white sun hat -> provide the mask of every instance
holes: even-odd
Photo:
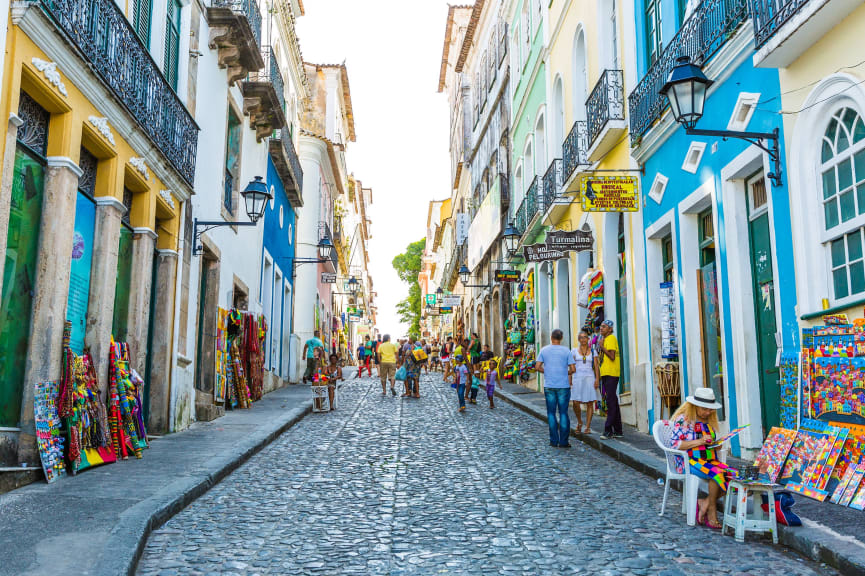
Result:
[[[722,408],[722,405],[716,401],[714,391],[710,388],[706,387],[702,387],[696,389],[693,395],[687,396],[686,401],[696,406],[716,410]]]

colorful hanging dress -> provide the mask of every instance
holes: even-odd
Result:
[[[688,451],[688,463],[691,473],[703,479],[716,482],[723,492],[727,492],[727,474],[732,472],[730,468],[716,457],[714,449],[696,448]],[[682,442],[696,440],[707,434],[715,439],[716,435],[713,429],[708,425],[702,422],[691,424],[683,416],[679,416],[674,423],[673,433],[671,439],[671,447],[677,449]],[[684,473],[684,464],[681,457],[676,457],[678,473]]]

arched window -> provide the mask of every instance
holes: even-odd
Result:
[[[573,94],[572,98],[573,110],[573,117],[575,121],[586,119],[586,115],[585,102],[588,96],[586,54],[585,35],[583,30],[579,29],[575,36],[574,47],[574,51],[572,60],[573,68],[572,74],[573,84]]]
[[[540,112],[536,121],[534,137],[535,137],[535,163],[536,169],[535,173],[540,176],[546,171],[546,146],[545,123],[545,117],[543,112]]]
[[[562,78],[559,75],[556,79],[554,89],[554,104],[552,128],[553,130],[552,136],[553,140],[553,158],[562,158],[562,148],[565,135],[564,120],[564,99]]]
[[[821,161],[821,181],[825,231],[829,246],[834,296],[838,300],[865,292],[865,239],[863,235],[865,220],[865,124],[859,114],[852,108],[845,107],[834,113],[822,138]]]

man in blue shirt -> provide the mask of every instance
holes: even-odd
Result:
[[[573,373],[575,361],[568,348],[562,346],[563,332],[559,329],[554,329],[551,335],[551,345],[543,347],[537,357],[536,368],[538,372],[544,374],[544,389],[548,419],[551,446],[566,448],[570,447],[569,441],[570,427],[568,408],[570,401],[570,388],[569,375]],[[556,413],[557,409],[559,416],[557,420]]]
[[[307,365],[303,379],[303,383],[306,384],[308,379],[311,381],[317,367],[317,363],[316,359],[317,353],[323,356],[324,352],[324,345],[320,338],[320,331],[315,329],[313,338],[307,340],[304,345],[303,354],[306,358]]]

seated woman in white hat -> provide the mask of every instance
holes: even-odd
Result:
[[[695,390],[694,394],[687,397],[685,403],[681,405],[671,418],[674,427],[670,447],[688,452],[689,457],[687,464],[690,468],[690,473],[708,481],[708,498],[698,500],[697,522],[716,529],[721,527],[717,517],[717,499],[727,492],[727,474],[732,472],[726,465],[718,460],[712,447],[719,425],[716,410],[723,406],[716,401],[714,391],[710,388],[702,387]],[[677,457],[677,465],[680,473],[684,471],[685,462],[678,462],[682,459]]]

